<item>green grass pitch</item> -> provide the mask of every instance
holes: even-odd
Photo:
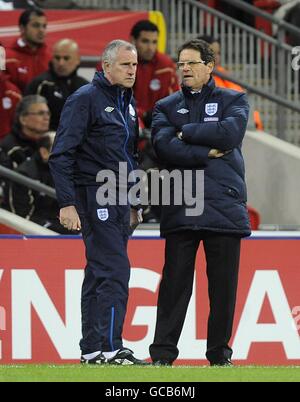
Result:
[[[296,367],[236,367],[230,368],[190,367],[143,367],[91,366],[70,365],[68,366],[36,365],[9,365],[7,366],[0,366],[0,382],[121,382],[119,383],[128,382],[300,382],[300,366]]]

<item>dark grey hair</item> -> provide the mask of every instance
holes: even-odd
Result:
[[[33,104],[48,104],[47,99],[39,95],[28,95],[30,96],[25,96],[20,102],[17,107],[15,117],[15,124],[20,127],[20,117],[24,116],[28,113],[30,109]]]
[[[111,64],[116,60],[119,50],[124,48],[125,50],[137,52],[137,51],[136,47],[132,44],[126,41],[122,40],[115,40],[111,42],[110,42],[105,49],[102,55],[102,63],[107,63]]]

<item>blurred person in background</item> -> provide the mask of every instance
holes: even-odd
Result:
[[[219,40],[211,36],[204,35],[196,39],[202,40],[208,43],[213,51],[215,55],[215,66],[214,71],[222,73],[224,75],[230,75],[230,71],[226,70],[225,68],[221,66],[221,46]],[[239,85],[234,83],[231,81],[220,77],[213,73],[214,80],[217,87],[231,89],[240,92],[246,92],[246,90]],[[261,116],[259,111],[255,110],[250,118],[254,127],[258,130],[263,131],[264,128]]]
[[[49,131],[50,114],[46,99],[35,95],[24,97],[17,107],[16,113],[12,130],[0,143],[0,165],[13,170],[16,170],[26,159],[31,157],[38,148],[38,141]],[[0,182],[0,202],[2,207],[9,210],[12,210],[11,203],[11,183],[5,179]]]
[[[16,214],[24,218],[56,232],[63,234],[70,234],[72,233],[61,226],[58,219],[59,211],[59,207],[57,201],[42,193],[38,192],[16,183],[12,183],[12,188],[11,211]],[[54,188],[54,183],[50,171],[48,163],[49,158],[54,138],[54,135],[45,134],[37,143],[37,149],[31,157],[27,159],[18,167],[17,172],[27,177]]]
[[[34,79],[28,86],[25,91],[25,95],[33,94],[37,94],[46,98],[48,102],[48,106],[51,112],[50,129],[56,131],[58,127],[61,114],[64,105],[68,97],[74,93],[78,89],[82,86],[88,84],[88,81],[77,74],[80,63],[79,45],[74,41],[69,39],[62,39],[54,45],[53,52],[52,61],[50,62],[48,71]]]
[[[21,36],[13,43],[7,47],[7,72],[10,76],[13,83],[23,92],[28,84],[36,77],[47,70],[51,56],[45,43],[47,26],[47,19],[45,14],[42,10],[35,8],[26,10],[22,13],[19,19],[19,27]]]
[[[1,59],[0,64],[0,123],[0,141],[11,131],[14,117],[16,109],[18,103],[22,97],[20,91],[9,79],[5,71],[6,69],[6,53],[0,42]]]
[[[151,128],[152,116],[153,109],[157,101],[179,90],[179,84],[175,64],[170,57],[158,51],[159,30],[157,26],[148,20],[143,20],[136,23],[131,30],[131,37],[132,43],[137,47],[139,64],[138,65],[136,82],[134,88],[134,92],[137,103],[138,114],[146,128]]]
[[[49,131],[50,113],[46,99],[37,95],[33,95],[24,97],[17,107],[13,128],[10,134],[7,135],[0,143],[0,163],[5,166],[14,169],[16,168],[37,150],[37,144],[43,135]]]
[[[157,26],[148,20],[141,20],[134,25],[131,31],[131,41],[136,46],[138,53],[138,62],[137,77],[134,89],[134,93],[136,100],[138,113],[141,125],[145,129],[141,131],[139,147],[140,153],[140,168],[147,172],[160,167],[154,150],[151,141],[150,130],[152,122],[152,115],[154,106],[157,101],[179,90],[179,84],[175,64],[170,57],[158,51],[159,30]],[[159,222],[160,216],[160,207],[153,206],[144,211],[144,222],[153,223]],[[149,188],[149,200],[150,198],[151,188]]]

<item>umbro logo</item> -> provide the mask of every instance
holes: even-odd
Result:
[[[177,113],[184,114],[190,113],[189,112],[189,110],[183,108],[183,109],[178,110]]]
[[[107,107],[105,110],[106,112],[111,113],[116,109],[112,107]]]

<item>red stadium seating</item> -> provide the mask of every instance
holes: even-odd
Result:
[[[260,225],[261,219],[260,215],[257,210],[248,205],[248,212],[250,220],[251,225],[251,229],[254,230],[258,230]]]
[[[279,1],[275,0],[254,0],[254,5],[262,10],[272,14],[279,8],[281,4]],[[272,23],[260,17],[256,17],[255,22],[255,28],[266,33],[267,34],[272,36]]]

